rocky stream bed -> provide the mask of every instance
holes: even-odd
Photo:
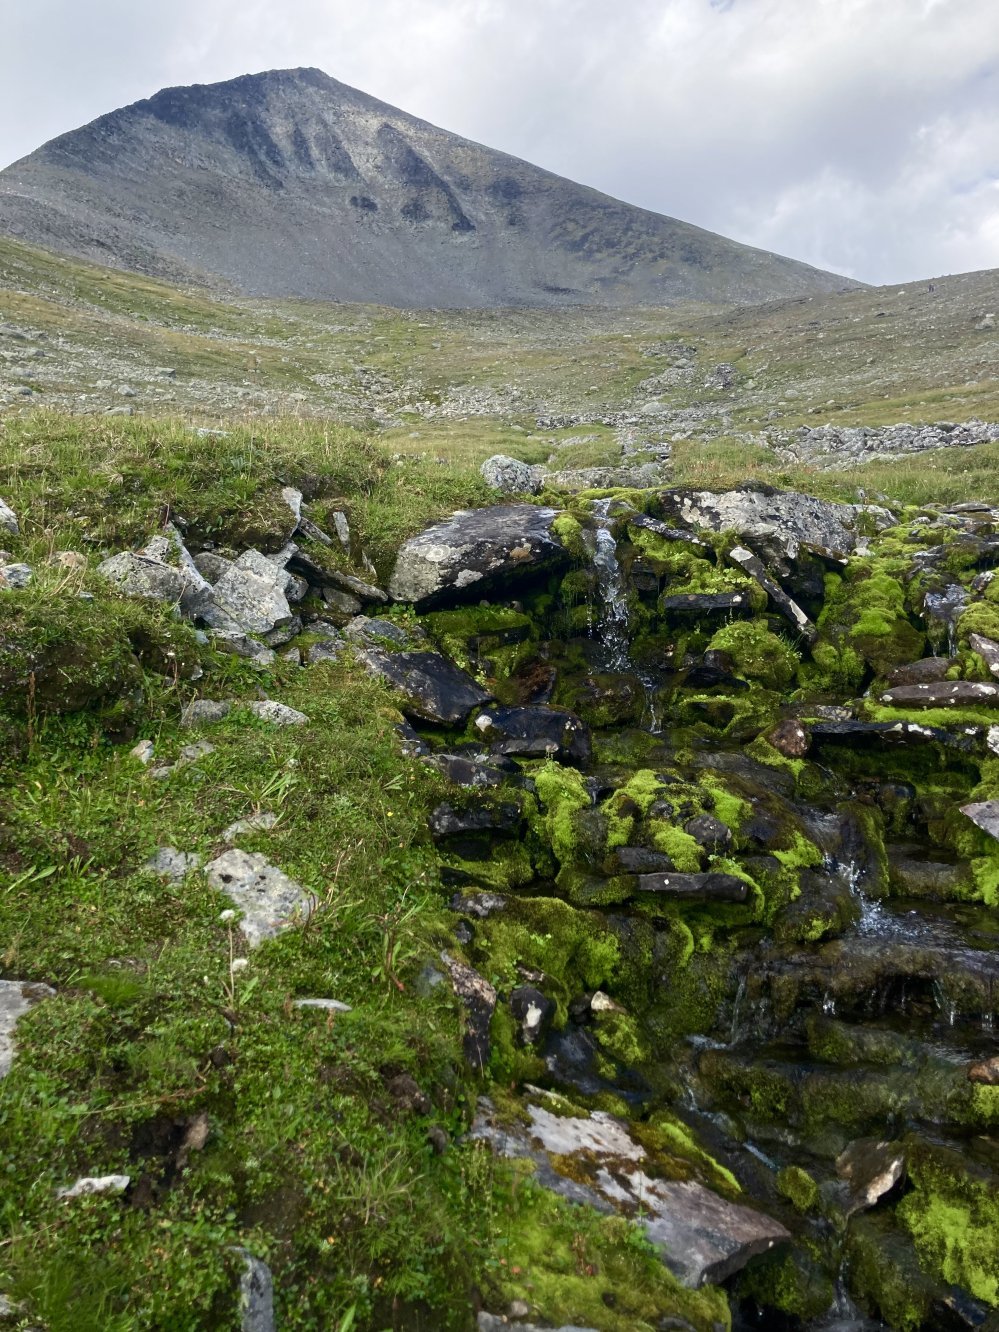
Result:
[[[983,503],[921,510],[834,504],[762,487],[719,494],[653,490],[580,496],[564,511],[518,501],[457,515],[405,543],[384,591],[371,569],[347,573],[320,558],[333,544],[288,496],[298,527],[281,552],[190,553],[175,529],[144,552],[115,555],[103,568],[130,593],[172,599],[216,642],[251,660],[285,652],[303,666],[347,652],[398,691],[402,744],[445,777],[450,793],[429,819],[454,917],[454,942],[421,977],[425,987],[450,984],[466,1006],[465,1056],[483,1077],[473,1134],[506,1157],[533,1162],[538,1180],[568,1198],[636,1218],[684,1288],[725,1287],[736,1327],[834,1329],[999,1327],[999,1061],[999,577],[999,513]],[[296,905],[285,880],[271,899],[259,865],[249,889],[216,874],[264,939]],[[661,1321],[662,1328],[723,1326],[723,1306],[692,1305]]]

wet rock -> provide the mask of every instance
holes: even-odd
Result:
[[[971,634],[969,638],[969,647],[980,656],[993,676],[999,678],[999,644],[981,635]]]
[[[477,832],[489,832],[513,835],[519,828],[522,816],[518,805],[510,803],[483,806],[478,808],[463,810],[456,809],[453,805],[445,803],[436,807],[430,815],[429,828],[436,841],[462,834]]]
[[[640,680],[634,676],[607,672],[584,677],[575,690],[572,702],[582,719],[594,727],[602,728],[637,721],[641,718],[645,705],[645,690]]]
[[[891,687],[909,686],[943,681],[948,671],[954,664],[952,659],[933,656],[921,659],[898,668],[891,673],[887,682]]]
[[[954,732],[909,721],[887,722],[866,722],[857,720],[814,723],[808,727],[814,747],[818,747],[830,743],[862,744],[869,741],[878,744],[915,744],[938,743],[950,748],[966,751],[974,750],[978,734],[977,728],[965,729],[964,733]]]
[[[751,609],[748,596],[741,592],[710,594],[685,594],[667,595],[660,598],[659,609],[664,616],[679,615],[724,616],[738,612],[747,612]]]
[[[942,902],[965,900],[973,890],[974,882],[970,867],[965,863],[939,863],[920,856],[909,855],[905,850],[892,847],[888,849],[890,891],[893,896],[928,899]]]
[[[104,1176],[81,1177],[71,1186],[57,1190],[57,1197],[64,1200],[90,1196],[123,1193],[130,1185],[130,1176],[123,1174],[112,1174]]]
[[[19,525],[18,520],[14,512],[4,500],[0,497],[0,530],[16,536],[19,532]]]
[[[638,875],[637,891],[666,897],[690,900],[744,903],[749,897],[749,884],[744,880],[733,875],[719,872],[686,873],[669,872]]]
[[[5,1077],[11,1069],[15,1053],[14,1031],[18,1020],[39,1002],[46,998],[54,996],[55,991],[47,985],[35,982],[11,980],[0,980],[0,1078]]]
[[[961,807],[961,812],[977,826],[995,839],[999,841],[999,800],[991,800],[982,802],[971,803]]]
[[[191,872],[197,869],[201,863],[201,857],[195,853],[184,853],[172,847],[162,847],[144,863],[143,869],[163,877],[172,882],[179,883]]]
[[[205,866],[205,872],[210,886],[226,893],[243,915],[240,927],[252,948],[275,936],[290,925],[294,919],[306,918],[311,912],[313,899],[304,888],[271,863],[262,855],[234,849],[227,851]]]
[[[476,600],[509,582],[569,564],[569,557],[553,533],[556,510],[527,505],[505,505],[479,510],[461,512],[406,542],[400,551],[388,588],[393,600],[413,602],[423,606],[450,601]]]
[[[474,709],[489,701],[493,696],[483,689],[467,674],[442,655],[432,652],[400,652],[391,654],[376,648],[370,648],[358,653],[358,659],[371,674],[380,676],[399,690],[403,696],[403,710],[418,718],[438,724],[462,725]]]
[[[526,1105],[526,1124],[497,1124],[490,1103],[483,1100],[469,1136],[489,1142],[503,1156],[534,1160],[538,1183],[572,1201],[586,1203],[603,1212],[622,1212],[637,1220],[669,1269],[689,1289],[721,1282],[741,1269],[753,1257],[790,1238],[786,1229],[767,1215],[728,1201],[693,1179],[680,1181],[655,1177],[655,1165],[621,1120],[599,1110],[585,1117],[552,1112],[537,1104]],[[560,1172],[559,1160],[573,1161],[573,1179]]]
[[[493,455],[480,466],[480,474],[487,485],[507,495],[536,494],[541,489],[543,472],[542,468],[529,465],[504,455]]]
[[[520,986],[511,993],[509,1002],[511,1011],[518,1026],[518,1038],[523,1046],[534,1045],[542,1038],[554,1017],[556,1010],[555,1003],[534,986]]]
[[[471,967],[446,953],[442,953],[441,958],[450,976],[455,995],[460,999],[465,1009],[466,1017],[463,1047],[465,1057],[470,1066],[480,1073],[484,1072],[488,1062],[490,1050],[490,1025],[497,1001],[497,993],[494,987]]]
[[[869,1139],[859,1139],[849,1144],[836,1160],[836,1173],[848,1185],[849,1195],[847,1215],[872,1207],[901,1181],[905,1173],[905,1155],[899,1144]]]
[[[961,680],[957,681],[901,686],[886,691],[881,697],[881,702],[886,705],[903,708],[907,707],[924,708],[969,707],[999,707],[999,684]]]
[[[990,1086],[999,1086],[999,1054],[977,1062],[969,1066],[967,1075],[969,1080],[974,1083]]]
[[[496,754],[523,757],[550,757],[560,762],[580,766],[588,763],[591,753],[591,742],[589,730],[580,718],[567,710],[544,706],[525,705],[520,707],[498,707],[482,713],[475,719],[475,728]]]
[[[797,719],[789,718],[781,722],[766,735],[767,742],[780,753],[787,757],[796,759],[805,757],[811,747],[811,737],[808,730]]]
[[[731,829],[725,824],[710,814],[701,814],[687,821],[684,826],[684,831],[693,838],[699,845],[712,852],[722,852],[730,846],[733,839]]]

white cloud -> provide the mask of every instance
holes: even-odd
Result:
[[[999,266],[999,144],[994,129],[999,108],[999,31],[993,0],[621,0],[369,0],[214,0],[145,0],[33,1],[8,17],[0,63],[0,161],[11,160],[51,136],[167,84],[211,81],[265,68],[310,64],[430,120],[655,210],[870,280],[893,280],[970,267]]]

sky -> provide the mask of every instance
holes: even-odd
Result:
[[[0,51],[0,166],[14,161],[50,138],[169,85],[211,82],[271,68],[311,66],[443,127],[631,202],[743,241],[870,282],[897,282],[999,265],[999,0],[5,0]]]

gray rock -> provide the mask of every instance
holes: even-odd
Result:
[[[146,739],[137,743],[130,751],[129,756],[144,765],[148,765],[152,760],[154,756],[154,746],[152,741]]]
[[[695,1180],[680,1181],[658,1178],[644,1148],[631,1136],[626,1123],[603,1111],[573,1117],[564,1113],[564,1103],[558,1102],[558,1114],[534,1103],[526,1106],[527,1122],[522,1126],[494,1120],[490,1103],[483,1101],[469,1136],[489,1142],[503,1156],[534,1160],[537,1182],[572,1201],[586,1203],[602,1212],[621,1212],[637,1220],[669,1269],[688,1288],[720,1283],[741,1269],[752,1258],[791,1236],[779,1222],[746,1206],[727,1201]],[[573,1179],[561,1172],[559,1161],[568,1159],[574,1163]]]
[[[788,621],[796,631],[812,642],[817,636],[817,630],[807,615],[801,608],[780,586],[775,580],[769,577],[761,560],[752,552],[741,546],[736,546],[729,553],[729,558],[762,587],[775,607]]]
[[[481,1310],[477,1315],[476,1332],[597,1332],[597,1329],[575,1325],[563,1325],[557,1328],[547,1327],[520,1321],[511,1322],[509,1318],[505,1316],[492,1314]]]
[[[271,700],[254,701],[241,705],[248,711],[261,720],[277,726],[294,726],[307,725],[310,719],[307,715],[282,703]]]
[[[741,903],[747,900],[750,888],[746,881],[733,875],[718,872],[696,873],[669,872],[638,875],[637,885],[638,891],[659,896],[687,900],[719,901]]]
[[[480,473],[487,485],[507,495],[536,494],[541,488],[542,469],[522,462],[504,455],[494,455],[481,464]]]
[[[999,800],[991,800],[982,802],[970,803],[961,807],[961,812],[980,828],[995,839],[999,841]]]
[[[817,550],[834,556],[845,557],[853,551],[858,541],[857,525],[860,515],[868,511],[864,507],[822,500],[795,492],[770,492],[754,489],[742,489],[726,492],[677,492],[668,498],[669,505],[681,520],[692,527],[718,531],[735,531],[759,552],[773,552],[786,559],[794,559],[802,548]],[[878,525],[884,525],[885,520],[878,518]]]
[[[278,816],[272,812],[266,811],[236,821],[228,826],[221,834],[221,841],[230,842],[240,836],[250,833],[261,831],[269,831],[278,823]]]
[[[188,728],[193,728],[220,722],[231,712],[232,702],[224,700],[194,699],[184,710],[181,717],[181,725]]]
[[[4,564],[0,563],[0,587],[7,586],[13,589],[25,589],[30,583],[33,576],[32,568],[28,564],[20,563]]]
[[[211,886],[226,893],[243,915],[241,928],[252,948],[265,940],[274,937],[297,919],[307,918],[311,912],[313,899],[304,888],[261,855],[233,849],[227,851],[205,866],[205,872]]]
[[[0,497],[0,530],[15,535],[19,533],[19,526],[17,518],[15,514],[8,504]]]
[[[370,673],[381,677],[398,689],[403,696],[402,709],[409,714],[437,724],[461,725],[475,708],[490,700],[492,696],[484,690],[467,674],[442,655],[431,652],[408,652],[388,653],[376,648],[370,648],[358,653],[358,659]]]
[[[324,601],[331,609],[339,614],[354,616],[359,615],[362,610],[363,604],[359,597],[338,588],[323,587],[322,592],[322,597]]]
[[[274,651],[242,631],[214,630],[211,635],[213,644],[220,650],[250,661],[255,665],[262,667],[270,666],[277,659]]]
[[[54,996],[55,991],[45,984],[12,980],[0,980],[0,1078],[6,1077],[13,1063],[15,1051],[14,1033],[17,1021],[41,1000]]]
[[[513,990],[509,1001],[511,1012],[517,1024],[520,1043],[525,1046],[536,1044],[543,1036],[555,1016],[556,1006],[554,1002],[534,986],[520,986]]]
[[[464,511],[408,540],[401,549],[388,587],[393,600],[429,605],[451,601],[476,601],[496,587],[525,576],[569,564],[569,557],[551,530],[557,511],[528,505],[504,505],[480,510]]]
[[[329,570],[325,572],[325,577],[341,589],[355,596],[363,602],[370,602],[387,603],[389,599],[388,594],[380,588],[356,576],[340,570]]]
[[[71,1186],[57,1190],[57,1197],[66,1200],[82,1197],[121,1193],[129,1186],[130,1176],[123,1174],[112,1174],[98,1177],[81,1177]]]
[[[172,882],[180,882],[191,872],[197,869],[201,863],[201,856],[195,853],[184,853],[172,847],[162,847],[144,863],[143,869],[161,876]]]
[[[342,653],[345,645],[343,640],[334,640],[324,639],[309,646],[305,654],[306,664],[313,665],[327,661],[335,661]]]
[[[544,485],[546,489],[574,495],[590,489],[609,489],[617,487],[633,489],[648,489],[662,486],[667,476],[662,465],[657,463],[558,470],[544,473]]]
[[[592,747],[589,729],[582,720],[569,710],[539,705],[527,705],[518,707],[494,707],[475,718],[475,729],[488,743],[493,754],[517,757],[553,758],[560,762],[579,766],[586,765],[591,755]]]
[[[244,1250],[239,1250],[244,1260],[244,1269],[240,1279],[239,1298],[240,1332],[276,1332],[274,1305],[273,1279],[269,1268],[263,1261]]]
[[[209,584],[216,584],[233,566],[233,561],[210,551],[203,551],[194,557],[194,563],[196,567]]]
[[[190,581],[182,570],[163,561],[140,553],[122,552],[103,561],[97,568],[97,573],[117,585],[125,595],[152,599],[174,603],[179,603]]]
[[[290,575],[286,571],[276,566],[258,551],[249,550],[242,553],[215,585],[214,594],[217,604],[251,634],[266,634],[291,623],[293,617],[286,595]]]
[[[388,643],[400,648],[412,646],[412,635],[407,629],[386,619],[358,615],[343,630],[344,637],[352,641],[375,647]]]
[[[332,1012],[348,1013],[352,1011],[351,1006],[338,1000],[330,998],[300,998],[294,1000],[294,1007],[304,1009],[311,1009]]]

